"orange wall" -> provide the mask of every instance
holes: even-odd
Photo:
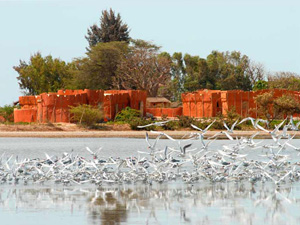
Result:
[[[179,107],[177,108],[148,108],[147,107],[146,112],[151,114],[155,117],[162,117],[164,115],[171,118],[179,116],[183,115],[182,114],[183,107]]]
[[[132,90],[113,90],[109,91],[97,90],[90,90],[86,89],[84,90],[60,90],[56,93],[43,93],[37,96],[23,96],[19,97],[19,103],[22,109],[14,111],[15,122],[39,122],[43,123],[48,122],[70,122],[72,115],[70,115],[69,110],[70,106],[74,106],[82,104],[88,104],[94,106],[99,106],[103,107],[106,120],[113,119],[117,113],[127,106],[138,110],[142,109],[143,115],[146,113],[146,98],[147,96],[146,91]]]
[[[30,123],[32,122],[36,122],[37,109],[15,109],[14,112],[14,121],[15,123],[20,122],[26,122]]]

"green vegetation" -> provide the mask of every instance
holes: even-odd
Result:
[[[273,97],[273,93],[271,92],[267,92],[257,96],[255,99],[257,106],[257,110],[258,116],[266,119],[270,121],[274,120],[275,119],[282,119],[288,116],[292,115],[296,113],[300,113],[300,104],[296,98],[292,95],[288,94],[285,94],[280,97],[274,99]]]
[[[27,95],[37,95],[41,93],[48,92],[55,92],[60,89],[65,87],[68,82],[72,77],[73,63],[66,63],[59,59],[55,59],[50,55],[44,57],[38,52],[30,57],[29,64],[24,61],[20,60],[20,64],[12,68],[18,72],[19,76],[17,78],[19,82],[20,89]]]
[[[100,27],[99,27],[95,24],[88,29],[87,37],[86,35],[85,37],[88,42],[90,47],[97,45],[97,44],[103,42],[101,43],[116,41],[122,41],[129,42],[130,39],[128,26],[122,22],[120,14],[115,15],[115,13],[111,8],[108,12],[107,10],[102,11],[102,15],[100,19]]]
[[[2,118],[6,121],[4,122],[12,122],[14,121],[14,117],[13,112],[14,114],[14,108],[17,108],[15,107],[10,105],[6,105],[2,107],[0,107],[0,117],[4,117]]]
[[[101,109],[99,108],[95,108],[90,105],[81,105],[74,107],[70,107],[70,112],[73,116],[72,115],[72,120],[77,123],[81,125],[89,127],[93,126],[97,123],[102,121],[103,119],[103,113]]]
[[[114,121],[117,122],[126,122],[128,123],[132,121],[132,120],[139,119],[141,115],[140,111],[139,110],[131,109],[130,107],[126,107],[126,108],[119,112],[118,113],[116,116]]]

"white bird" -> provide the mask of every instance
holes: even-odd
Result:
[[[168,121],[155,122],[153,123],[141,126],[137,126],[137,128],[143,128],[153,126],[163,126],[167,123],[171,121],[172,120],[168,120]]]
[[[223,122],[224,126],[227,130],[229,133],[233,133],[234,128],[236,125],[238,121],[237,119],[232,125],[230,129],[229,128],[225,122],[224,120]]]
[[[202,132],[202,134],[206,133],[211,126],[213,125],[216,120],[215,120],[204,129],[203,130],[195,125],[191,124],[191,125],[193,128]]]

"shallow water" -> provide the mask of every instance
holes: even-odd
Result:
[[[194,185],[176,182],[170,182],[166,184],[140,185],[106,185],[98,188],[92,185],[74,186],[52,185],[46,184],[42,186],[34,185],[25,186],[17,185],[0,185],[0,212],[1,224],[23,224],[27,225],[42,224],[142,224],[300,224],[300,187],[299,183],[285,184],[278,187],[271,183],[258,183],[252,186],[249,182],[239,183],[219,183],[201,182]],[[79,154],[88,157],[89,155],[85,148],[87,146],[94,150],[103,147],[101,151],[102,156],[126,157],[132,155],[137,156],[137,150],[145,151],[147,146],[143,139],[108,138],[85,138],[81,139],[69,138],[62,139],[44,138],[0,138],[0,154],[4,153],[18,155],[22,158],[31,158],[44,157],[44,152],[55,156],[73,150],[75,154]],[[246,150],[250,158],[257,159],[263,150]],[[216,141],[211,145],[211,149],[221,149],[222,144],[228,144],[229,140]],[[293,155],[289,161],[298,160],[297,153],[288,148],[284,153]],[[159,144],[162,148],[165,144],[171,147],[175,144],[167,140],[160,140]],[[292,140],[292,145],[300,145],[300,140]],[[272,143],[272,140],[265,140],[263,144]],[[193,145],[197,145],[196,141]]]

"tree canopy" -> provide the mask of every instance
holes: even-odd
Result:
[[[159,55],[159,47],[148,42],[141,40],[133,40],[132,45],[129,52],[126,56],[124,60],[122,60],[118,67],[117,74],[114,80],[114,85],[119,89],[133,89],[146,90],[149,96],[157,96],[160,86],[165,85],[170,78],[170,69],[171,63],[168,57],[163,55]]]
[[[116,73],[118,66],[127,54],[128,50],[128,44],[124,42],[109,42],[105,43],[99,43],[91,48],[86,57],[79,59],[74,60],[74,64],[76,65],[76,70],[73,71],[73,77],[70,81],[67,87],[73,89],[103,89],[105,90],[114,88],[113,84],[113,80],[116,75]]]
[[[268,84],[269,88],[274,89],[285,89],[289,90],[298,91],[300,90],[300,77],[298,74],[290,72],[275,72],[277,73],[269,74],[268,79]]]
[[[85,37],[89,43],[89,47],[91,47],[97,45],[97,44],[102,42],[102,43],[114,41],[124,41],[128,43],[130,39],[129,34],[129,30],[127,24],[122,22],[120,14],[115,15],[115,13],[111,8],[108,12],[107,10],[102,11],[102,15],[100,19],[100,28],[99,26],[95,24],[89,27],[87,33]]]
[[[17,78],[20,88],[26,95],[36,95],[45,92],[54,92],[61,88],[65,87],[66,82],[71,78],[73,64],[69,64],[59,59],[54,58],[50,55],[42,57],[41,53],[38,52],[30,57],[29,63],[28,63],[20,59],[20,65],[13,67],[15,71],[17,71],[19,75]]]

